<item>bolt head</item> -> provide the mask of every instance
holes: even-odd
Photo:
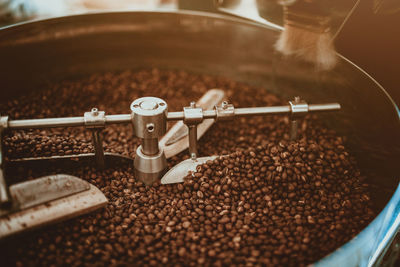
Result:
[[[99,113],[97,108],[92,108],[91,112],[93,116],[97,116]]]
[[[158,103],[155,101],[151,99],[148,99],[143,101],[139,104],[140,108],[141,108],[145,110],[154,110],[158,108]]]

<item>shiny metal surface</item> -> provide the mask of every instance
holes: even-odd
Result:
[[[147,155],[153,155],[158,154],[159,150],[159,143],[157,138],[148,138],[144,139],[140,139],[142,140],[142,152]]]
[[[90,189],[90,184],[87,182],[74,176],[63,174],[57,174],[43,177],[29,181],[20,183],[10,186],[9,190],[14,202],[14,207],[11,209],[0,210],[0,216],[2,216],[17,211],[33,207],[37,205],[45,203]]]
[[[91,112],[85,112],[84,115],[85,128],[92,130],[92,142],[95,152],[96,163],[98,168],[103,169],[105,166],[105,162],[103,144],[101,133],[102,129],[104,129],[106,121],[105,113],[104,111],[100,111],[96,108],[92,108]]]
[[[172,168],[162,177],[161,182],[163,184],[169,184],[180,183],[184,182],[184,177],[188,176],[188,172],[195,172],[197,167],[198,166],[205,163],[210,160],[214,160],[220,156],[209,156],[207,157],[202,157],[194,159],[188,159],[181,162],[176,165]]]
[[[238,19],[226,18],[222,16],[198,13],[183,13],[121,12],[67,17],[23,24],[0,30],[0,85],[3,101],[22,94],[42,88],[43,84],[100,72],[153,67],[172,69],[180,69],[214,75],[220,75],[267,89],[285,99],[300,95],[310,103],[323,103],[336,102],[341,104],[341,111],[319,115],[320,119],[339,134],[347,137],[346,145],[356,158],[360,168],[372,186],[372,198],[374,209],[380,212],[377,218],[353,240],[315,264],[315,266],[365,266],[377,263],[400,226],[400,189],[396,190],[399,183],[400,134],[399,111],[383,88],[358,67],[341,56],[338,67],[329,72],[317,72],[312,67],[279,56],[274,53],[273,46],[279,32],[279,27],[263,27]],[[181,119],[183,113],[168,113],[168,120]],[[121,117],[117,117],[116,121],[121,121]]]
[[[74,127],[87,126],[87,118],[85,117],[75,117],[53,118],[37,119],[9,120],[6,128],[13,129],[55,128],[60,127]],[[245,108],[235,108],[232,115],[237,116],[257,116],[279,114],[288,114],[292,112],[292,109],[290,105],[284,106],[253,107]],[[105,125],[130,123],[134,116],[127,114],[119,114],[117,115],[105,115],[104,122]],[[339,103],[328,103],[324,104],[309,104],[308,111],[311,112],[319,112],[340,110],[341,106]],[[137,136],[141,138],[146,135],[155,136],[156,133],[150,132],[147,130],[146,125],[149,126],[150,120],[139,120],[137,115],[135,124],[138,132]],[[166,112],[166,121],[184,120],[187,117],[183,111],[176,111],[174,112]],[[223,109],[220,109],[221,114],[219,115],[217,111],[213,110],[203,110],[203,119],[218,119],[218,115],[219,117],[225,116]],[[157,136],[165,134],[166,129],[159,129],[160,133]]]
[[[86,126],[85,116],[82,117],[76,117],[56,118],[36,119],[16,120],[12,120],[8,121],[8,127],[12,129],[45,128],[67,127],[71,127]],[[131,120],[131,114],[119,114],[117,115],[105,115],[105,124],[109,125],[110,124],[114,124],[129,123]]]
[[[198,141],[197,132],[197,125],[190,125],[189,127],[188,125],[189,131],[189,154],[191,159],[194,160],[197,158],[198,151],[197,146],[197,139]]]
[[[159,139],[167,132],[167,120],[168,104],[163,100],[156,97],[143,97],[133,101],[131,104],[131,113],[133,129],[136,136],[142,140],[142,144],[137,148],[134,163],[136,178],[138,179],[147,185],[151,185],[155,181],[159,179],[167,166],[166,158],[163,149],[159,145]]]
[[[0,216],[0,240],[19,233],[47,225],[53,222],[58,222],[72,218],[95,210],[103,207],[108,203],[107,199],[101,191],[96,187],[78,178],[70,176],[69,181],[73,180],[75,189],[82,189],[82,182],[89,186],[84,190],[77,190],[72,194],[64,194],[72,191],[67,190],[58,194],[52,189],[53,196],[47,193],[45,198],[53,200],[38,204],[42,197],[34,194],[35,183],[48,182],[48,177],[41,178],[30,181],[24,182],[21,189],[28,191],[22,194],[28,198],[33,197],[32,206],[10,213],[5,216]],[[69,185],[67,181],[64,187]],[[64,195],[61,199],[59,195]],[[35,188],[40,192],[39,188]]]
[[[154,155],[146,155],[143,150],[141,145],[136,149],[136,154],[134,160],[134,166],[135,174],[136,178],[143,182],[144,184],[149,185],[153,184],[156,181],[160,179],[165,172],[167,165],[165,154],[161,148],[158,149],[158,153]]]
[[[143,97],[133,101],[131,105],[131,111],[133,126],[134,131],[136,136],[143,139],[156,138],[160,138],[166,133],[167,123],[166,119],[168,110],[167,103],[163,100],[159,98],[155,97]]]

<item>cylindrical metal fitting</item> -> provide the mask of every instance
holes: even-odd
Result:
[[[142,139],[142,151],[144,154],[149,156],[152,155],[158,154],[159,150],[159,142],[157,138],[154,138],[150,139]]]
[[[167,164],[165,155],[162,149],[159,149],[158,154],[149,156],[144,154],[143,151],[142,146],[139,146],[136,151],[136,155],[134,161],[135,176],[146,185],[150,185],[161,178],[165,171]]]
[[[143,97],[133,101],[131,105],[132,119],[135,135],[140,138],[145,139],[150,139],[159,138],[163,136],[166,132],[167,128],[167,103],[163,100],[159,98],[153,97]]]
[[[137,148],[136,155],[134,162],[135,174],[138,179],[147,185],[150,185],[162,177],[166,168],[167,164],[165,155],[162,149],[159,148],[159,138],[163,136],[166,132],[167,126],[167,105],[165,101],[159,98],[153,97],[143,97],[132,102],[131,106],[133,127],[136,136],[142,139],[142,145]]]

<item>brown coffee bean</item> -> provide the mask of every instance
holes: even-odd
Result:
[[[226,266],[246,265],[253,266],[306,266],[320,259],[348,241],[374,218],[368,187],[355,160],[346,149],[343,139],[327,128],[314,116],[303,117],[297,142],[289,141],[288,129],[289,118],[278,115],[236,119],[228,123],[216,123],[199,141],[199,155],[228,155],[199,166],[194,176],[188,175],[181,184],[146,186],[137,180],[132,165],[117,162],[100,171],[89,162],[78,162],[73,166],[54,166],[11,170],[7,177],[14,183],[24,178],[31,179],[45,175],[63,172],[77,176],[97,186],[108,198],[109,204],[102,210],[35,232],[35,237],[21,235],[15,243],[0,246],[10,265],[43,265],[47,266],[70,265],[110,266],[123,265],[158,266],[162,265],[189,266],[205,265]],[[210,88],[223,88],[235,106],[253,106],[286,105],[286,99],[281,100],[263,88],[257,88],[223,78],[173,71],[149,70],[96,74],[89,77],[59,83],[34,94],[19,97],[0,105],[0,114],[9,115],[14,119],[73,116],[80,116],[94,106],[111,114],[125,114],[133,100],[145,94],[165,98],[171,111],[178,111],[189,102],[199,98]],[[93,152],[90,132],[79,128],[8,131],[3,138],[6,159],[49,155],[68,155]],[[104,151],[133,156],[141,140],[133,136],[131,125],[109,125],[104,130]],[[167,160],[170,167],[187,157],[185,152]]]
[[[189,221],[185,221],[185,223],[184,221],[182,225],[184,229],[185,227],[186,229],[189,228],[191,223]]]
[[[197,197],[201,199],[205,196],[204,195],[202,191],[197,191]]]

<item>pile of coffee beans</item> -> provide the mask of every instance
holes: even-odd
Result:
[[[345,140],[327,128],[314,116],[308,116],[302,121],[297,142],[289,141],[289,119],[284,116],[241,118],[234,121],[214,124],[199,142],[199,155],[224,155],[199,167],[197,171],[187,175],[182,184],[146,186],[135,178],[132,166],[122,163],[100,170],[89,164],[77,164],[73,169],[50,166],[30,169],[18,168],[11,170],[7,177],[9,183],[55,173],[68,173],[84,179],[98,187],[110,201],[102,210],[20,236],[0,246],[1,253],[7,253],[6,264],[21,266],[95,265],[192,266],[206,265],[223,266],[305,266],[318,260],[350,240],[373,219],[368,187],[354,159],[345,148]],[[80,116],[94,106],[110,114],[129,113],[129,104],[135,99],[144,96],[156,96],[166,100],[170,111],[179,111],[192,100],[198,99],[210,88],[220,88],[226,91],[228,99],[237,107],[286,104],[285,102],[265,90],[219,77],[153,69],[147,70],[100,74],[78,80],[60,83],[38,93],[22,96],[1,106],[0,112],[16,119],[70,116]],[[6,159],[37,156],[64,155],[91,152],[90,133],[81,128],[12,131],[4,137]],[[130,125],[108,126],[104,131],[104,145],[106,150],[134,157],[139,141],[133,134]],[[171,167],[188,156],[186,151],[168,160]]]

